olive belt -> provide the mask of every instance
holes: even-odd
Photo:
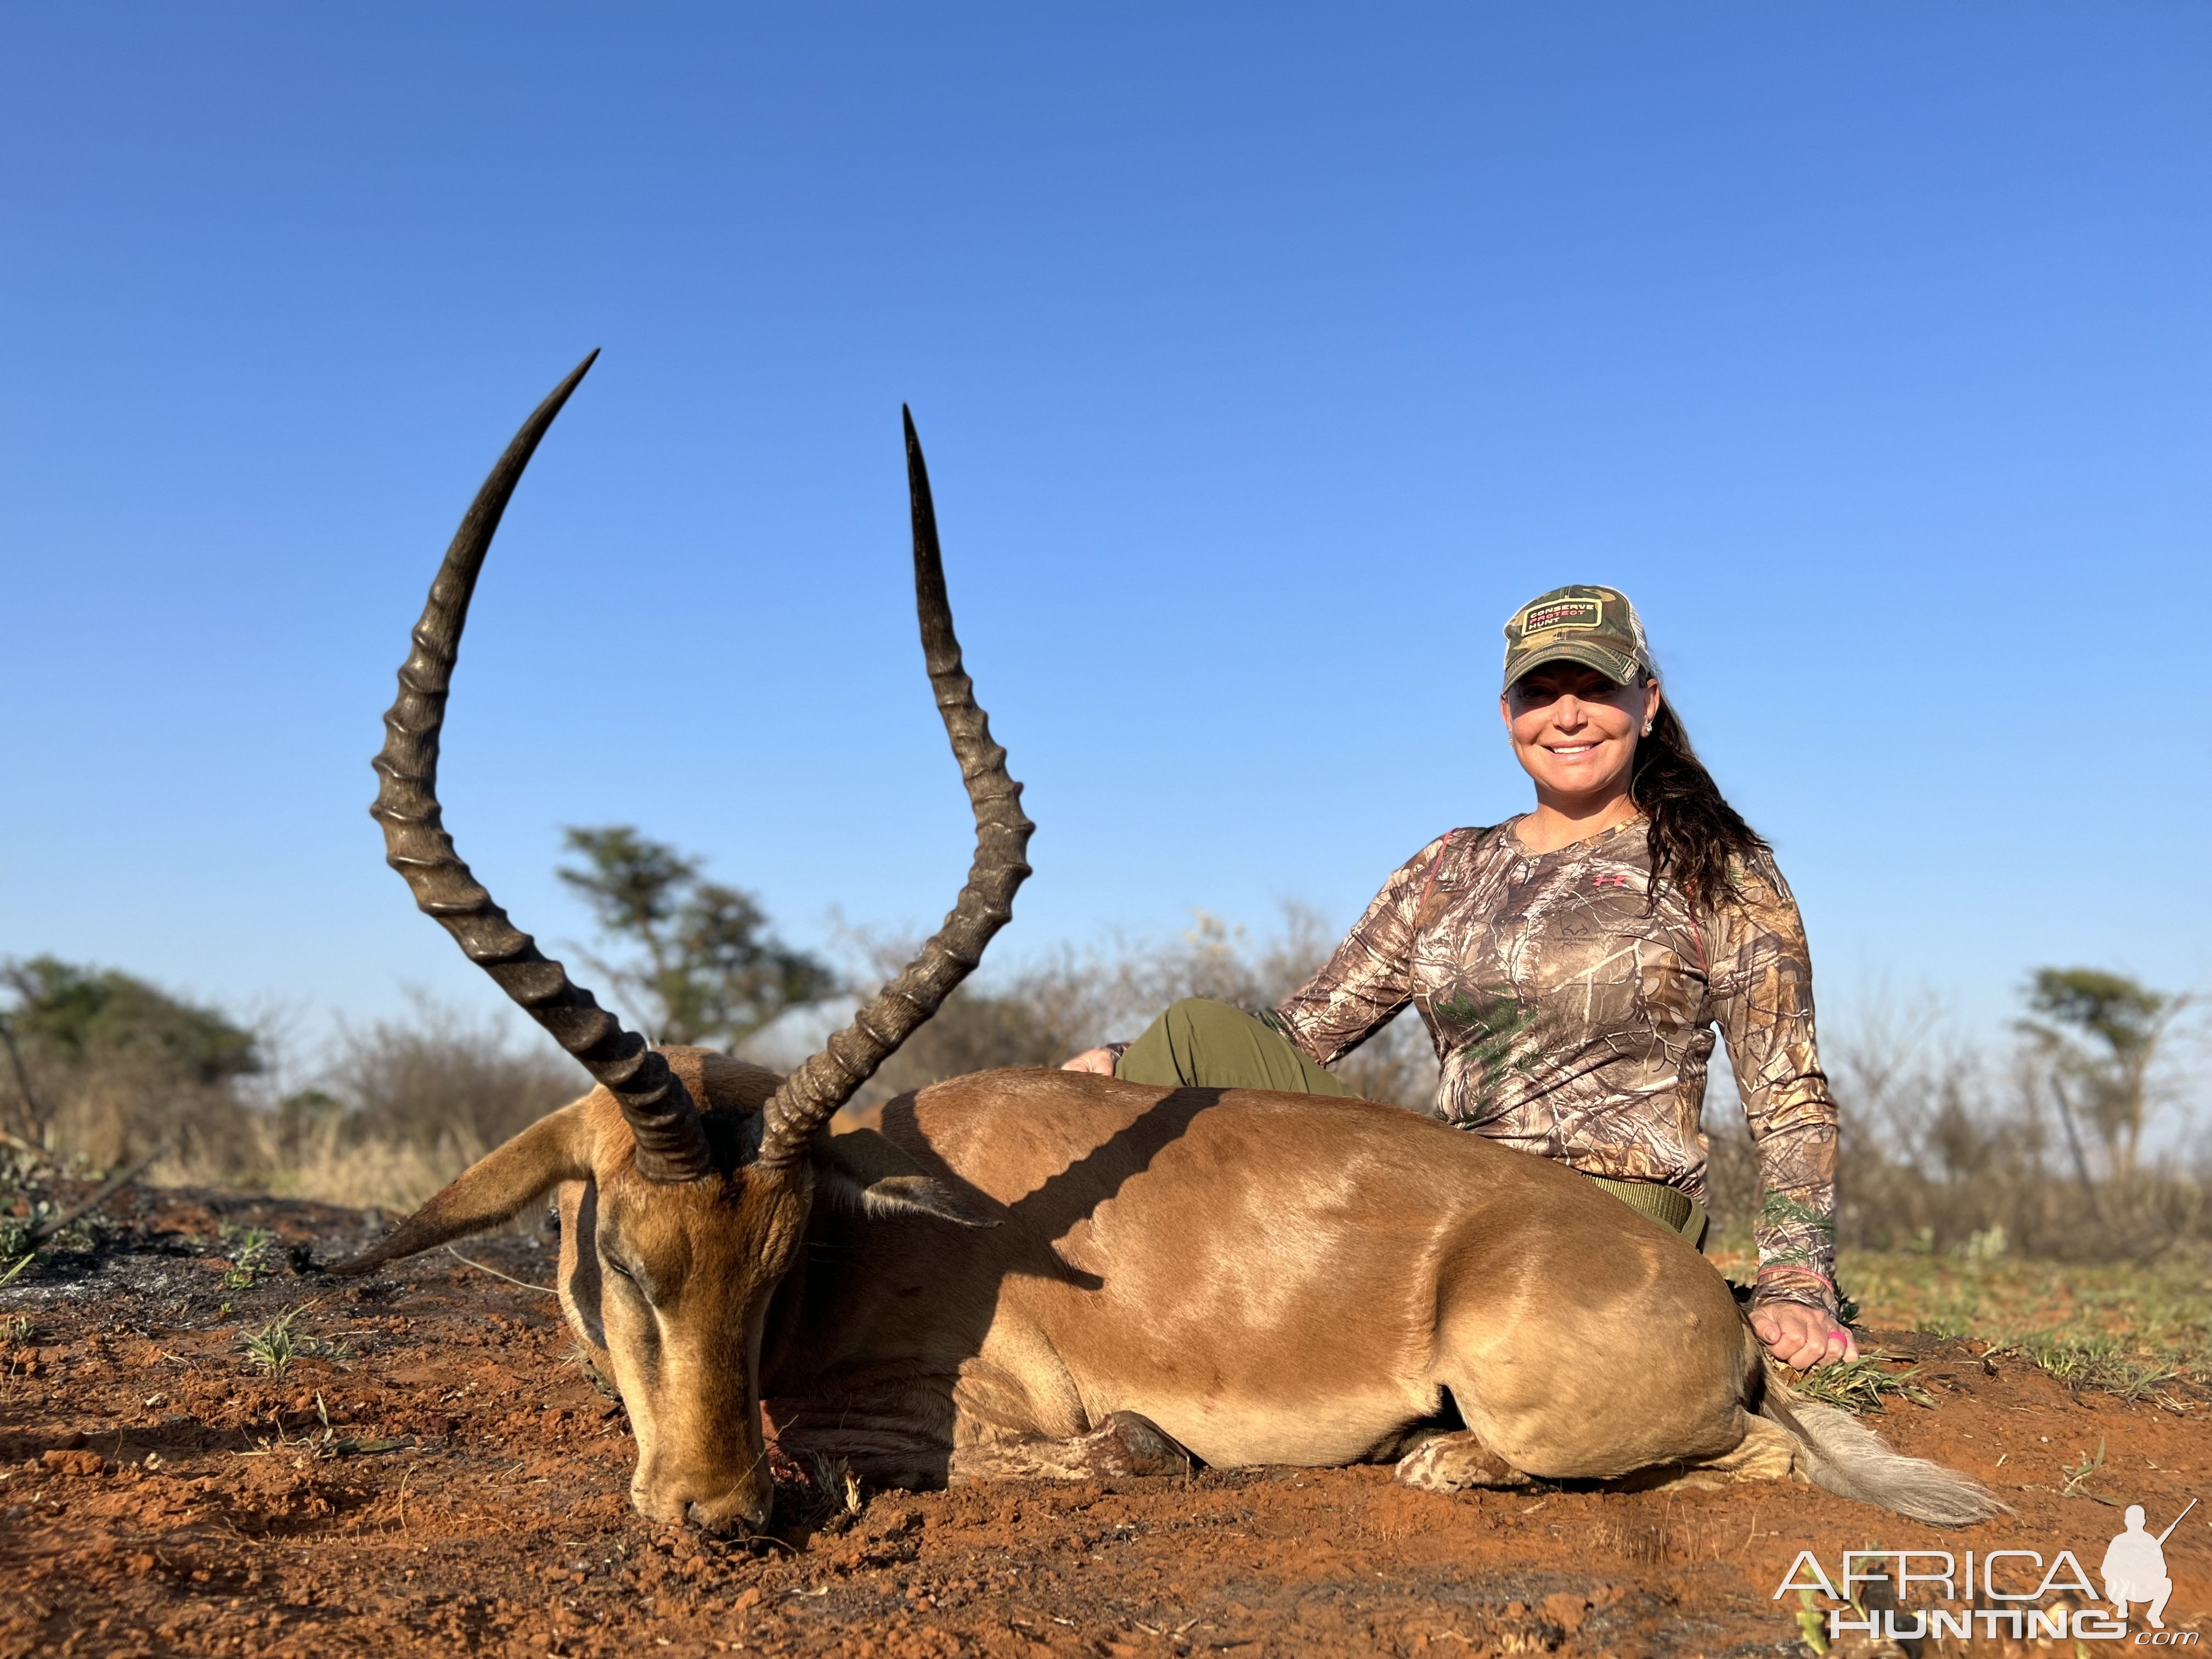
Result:
[[[1588,1180],[1627,1205],[1630,1208],[1687,1239],[1694,1245],[1701,1245],[1706,1221],[1705,1207],[1679,1189],[1660,1182],[1616,1180],[1579,1171]]]

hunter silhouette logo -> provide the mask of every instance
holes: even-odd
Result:
[[[2145,1617],[2151,1628],[2164,1630],[2162,1614],[2172,1591],[2172,1582],[2166,1571],[2162,1545],[2197,1503],[2194,1498],[2164,1531],[2154,1536],[2145,1530],[2145,1510],[2142,1505],[2129,1505],[2124,1513],[2125,1530],[2112,1540],[2100,1566],[2107,1600],[2113,1604],[2120,1619],[2127,1618],[2130,1601],[2148,1602]]]

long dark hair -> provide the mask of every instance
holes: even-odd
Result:
[[[1715,904],[1735,893],[1737,885],[1730,870],[1731,860],[1748,860],[1768,850],[1768,845],[1724,799],[1711,775],[1697,757],[1682,721],[1662,694],[1649,733],[1639,739],[1632,764],[1630,796],[1648,819],[1654,902],[1662,880],[1670,879],[1692,903]]]

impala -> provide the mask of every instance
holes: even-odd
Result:
[[[357,1273],[503,1222],[556,1188],[562,1224],[558,1290],[567,1322],[623,1398],[638,1446],[632,1499],[646,1516],[728,1530],[763,1526],[772,1504],[761,1410],[767,1400],[785,1446],[842,1458],[870,1485],[921,1487],[970,1477],[1159,1472],[1188,1467],[1396,1460],[1401,1480],[1435,1491],[1567,1480],[1630,1484],[1801,1475],[1838,1492],[1951,1524],[1990,1515],[1996,1501],[1971,1479],[1893,1451],[1844,1413],[1796,1400],[1771,1367],[1720,1274],[1689,1246],[1568,1170],[1388,1105],[1297,1095],[1148,1087],[1079,1073],[1002,1070],[951,1079],[891,1103],[879,1132],[830,1133],[830,1117],[967,975],[1011,912],[1032,828],[963,668],[946,597],[927,475],[910,416],[904,428],[924,660],[975,814],[977,847],[969,879],[943,926],[902,973],[788,1078],[697,1048],[654,1048],[601,1008],[504,915],[453,850],[434,792],[441,726],[469,599],[502,512],[538,441],[592,363],[588,358],[536,410],[489,475],[445,556],[398,678],[374,812],[419,906],[592,1074],[598,1086],[490,1153],[340,1273]],[[662,618],[631,619],[624,660],[650,665]],[[637,767],[638,794],[681,791],[681,772]]]

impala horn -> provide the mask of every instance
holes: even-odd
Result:
[[[419,908],[449,932],[467,955],[615,1096],[635,1136],[638,1173],[655,1182],[686,1182],[710,1174],[712,1164],[698,1108],[659,1053],[623,1026],[514,924],[459,858],[442,822],[435,787],[441,732],[453,667],[473,588],[504,511],[538,444],[599,355],[594,350],[533,411],[488,476],[446,553],[399,672],[398,698],[386,715],[386,739],[374,763],[382,781],[371,814],[383,827],[388,862],[407,881]]]
[[[926,667],[973,808],[978,839],[969,878],[944,923],[898,976],[857,1011],[852,1021],[785,1080],[768,1102],[760,1162],[771,1167],[792,1165],[803,1157],[808,1140],[975,968],[988,941],[1011,919],[1012,897],[1030,871],[1024,852],[1034,827],[1020,809],[1021,786],[1008,775],[1005,748],[994,743],[963,664],[948,601],[928,477],[910,412],[902,409],[913,526],[916,599]]]

